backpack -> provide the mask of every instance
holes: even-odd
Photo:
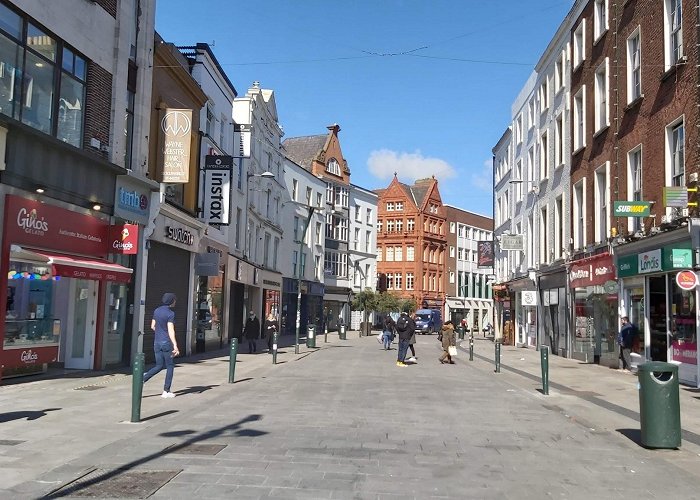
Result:
[[[397,321],[396,323],[396,327],[397,331],[403,332],[407,330],[408,326],[408,320],[407,316],[403,315],[401,315]]]

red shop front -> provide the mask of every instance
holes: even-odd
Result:
[[[0,268],[6,283],[0,290],[0,304],[4,311],[5,320],[0,331],[1,346],[0,361],[3,373],[40,371],[44,363],[61,362],[66,368],[95,369],[101,357],[103,333],[105,325],[105,306],[108,302],[106,288],[108,283],[127,283],[131,280],[132,269],[107,261],[109,253],[136,253],[138,227],[133,225],[110,226],[107,221],[38,201],[7,194],[5,202]]]

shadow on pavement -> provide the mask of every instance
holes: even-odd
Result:
[[[626,437],[638,445],[643,447],[641,443],[641,430],[637,429],[617,429],[617,433],[618,432]]]
[[[143,418],[140,419],[141,422],[151,420],[179,412],[179,410],[170,410],[159,413]]]
[[[161,433],[160,436],[167,437],[179,437],[187,435],[190,435],[195,433],[195,431],[191,430],[183,430],[181,431],[176,431]]]
[[[253,378],[252,377],[248,377],[246,378],[241,379],[237,380],[234,380],[234,384],[248,381],[253,380]]]
[[[183,389],[174,392],[176,395],[181,396],[187,394],[194,394],[192,393],[200,394],[206,391],[219,386],[217,383],[216,385],[198,386],[193,386]]]
[[[54,490],[44,497],[48,499],[59,498],[66,496],[81,496],[80,492],[111,479],[128,472],[153,460],[168,454],[176,453],[183,449],[200,441],[207,441],[220,436],[263,436],[267,432],[245,428],[245,424],[261,420],[263,415],[257,414],[252,414],[247,417],[228,425],[202,433],[196,433],[187,440],[125,464],[119,468],[85,481],[72,484],[65,484]],[[191,431],[180,431],[187,434]],[[159,434],[167,437],[167,434]]]
[[[62,410],[62,408],[49,408],[42,410],[33,410],[8,412],[4,413],[0,413],[0,423],[3,423],[15,420],[25,419],[28,421],[32,420],[36,420],[42,417],[47,415],[47,412],[54,411]]]

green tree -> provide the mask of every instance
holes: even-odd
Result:
[[[377,309],[378,300],[378,294],[369,288],[367,288],[355,295],[351,304],[352,310],[359,310],[363,311],[363,322],[365,326],[361,331],[366,335],[369,335],[371,328],[367,324],[368,311]]]
[[[412,298],[404,299],[401,303],[401,311],[409,313],[413,311],[417,310],[418,306],[417,302],[414,298],[410,297]]]
[[[376,310],[382,313],[399,312],[401,309],[401,305],[402,301],[399,296],[391,292],[380,293],[377,301]]]

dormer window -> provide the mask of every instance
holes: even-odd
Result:
[[[339,163],[338,162],[335,158],[331,158],[328,162],[326,166],[326,171],[332,174],[337,176],[341,176],[341,172]]]

